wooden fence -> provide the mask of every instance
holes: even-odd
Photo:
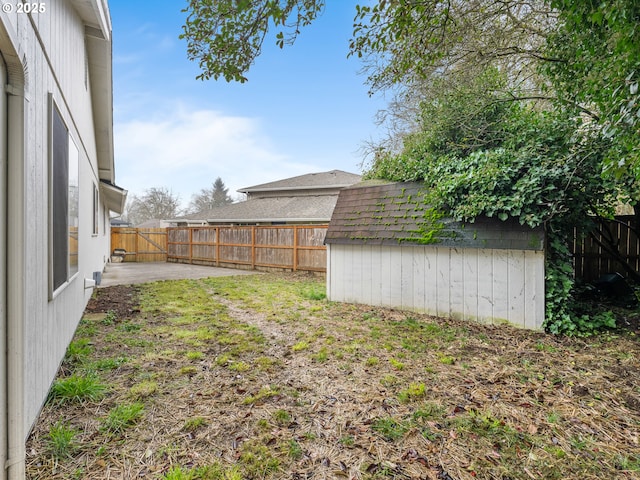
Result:
[[[173,262],[252,269],[282,269],[296,271],[326,272],[326,249],[324,241],[328,225],[280,225],[278,226],[222,226],[178,227],[168,228],[167,261]]]
[[[326,272],[326,248],[323,243],[328,225],[285,225],[281,226],[214,226],[143,229],[120,227],[113,227],[111,231],[112,250],[125,249],[125,262],[163,261],[255,269],[260,267],[308,271]],[[617,271],[626,276],[627,274],[618,261],[604,250],[593,238],[588,237],[583,240],[574,242],[575,277],[588,282],[594,280],[605,274]],[[606,226],[615,238],[619,238],[618,251],[636,271],[640,271],[640,239],[630,228],[633,224],[634,216],[620,216]]]
[[[119,227],[113,227],[111,230],[111,243],[112,253],[119,250],[124,250],[124,262],[155,262],[167,260],[167,228],[141,228]]]
[[[587,282],[592,281],[608,273],[618,272],[626,277],[628,274],[617,259],[606,251],[593,237],[588,236],[584,239],[575,241],[573,246],[575,277]],[[618,250],[620,254],[636,272],[640,271],[640,242],[637,235],[632,231],[634,216],[619,216],[614,220],[606,223],[605,228],[611,238],[617,239]],[[597,239],[604,243],[603,235],[596,235]]]

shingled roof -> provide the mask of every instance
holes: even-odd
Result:
[[[298,190],[312,189],[316,190],[325,188],[329,189],[344,188],[360,181],[361,176],[359,175],[339,170],[333,170],[331,171],[307,174],[239,189],[238,192],[249,194],[258,192],[275,191]]]
[[[177,221],[200,220],[205,220],[209,223],[241,223],[292,222],[329,222],[337,200],[337,195],[320,195],[316,196],[287,196],[255,199],[231,204],[184,217]]]
[[[325,239],[326,244],[368,244],[387,245],[410,244],[421,245],[430,244],[459,247],[532,250],[543,250],[544,232],[541,227],[533,229],[527,226],[523,226],[513,219],[502,221],[495,218],[479,217],[471,225],[444,218],[438,218],[434,211],[425,204],[425,185],[419,182],[385,183],[384,184],[364,182],[341,190]]]

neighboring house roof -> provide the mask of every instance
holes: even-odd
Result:
[[[254,194],[260,192],[320,189],[328,189],[343,188],[354,184],[361,180],[362,176],[339,170],[331,170],[333,171],[307,174],[253,186],[239,189],[238,192],[249,194]]]
[[[447,218],[438,218],[437,212],[429,208],[425,201],[425,185],[418,182],[388,183],[384,184],[364,182],[341,191],[325,238],[326,244],[370,244],[374,245],[425,244],[459,247],[531,250],[543,250],[544,232],[543,227],[533,228],[519,224],[515,218],[502,221],[495,218],[479,217],[472,223],[457,222]]]
[[[172,220],[172,223],[182,224],[209,223],[261,223],[284,222],[291,223],[316,222],[329,222],[341,189],[360,181],[360,175],[337,170],[326,172],[308,174],[237,190],[248,195],[248,200],[189,215]]]
[[[156,219],[151,219],[136,225],[137,228],[165,228],[168,222],[164,220]]]
[[[195,214],[185,216],[174,221],[187,224],[191,220],[205,220],[210,223],[220,222],[231,223],[266,222],[329,222],[338,197],[334,195],[318,195],[314,196],[288,196],[254,199],[227,205]]]

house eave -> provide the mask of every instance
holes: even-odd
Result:
[[[262,188],[255,188],[247,187],[237,190],[237,192],[247,194],[253,193],[270,192],[293,191],[307,190],[312,191],[335,190],[351,186],[351,184],[331,184],[333,185],[314,186],[310,186],[284,187]],[[316,193],[314,194],[320,195],[320,193]]]
[[[88,62],[89,77],[91,86],[91,97],[95,134],[99,179],[115,183],[115,170],[113,136],[113,94],[111,26],[108,8],[105,0],[72,0],[73,5],[85,24],[85,33]]]
[[[101,179],[100,186],[100,193],[110,211],[120,214],[123,213],[128,192],[124,189]]]

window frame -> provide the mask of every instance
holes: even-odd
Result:
[[[48,103],[48,117],[49,139],[48,145],[49,167],[48,197],[49,213],[48,217],[49,283],[49,296],[50,300],[54,298],[79,275],[79,164],[80,158],[78,148],[72,138],[67,124],[51,92]]]

